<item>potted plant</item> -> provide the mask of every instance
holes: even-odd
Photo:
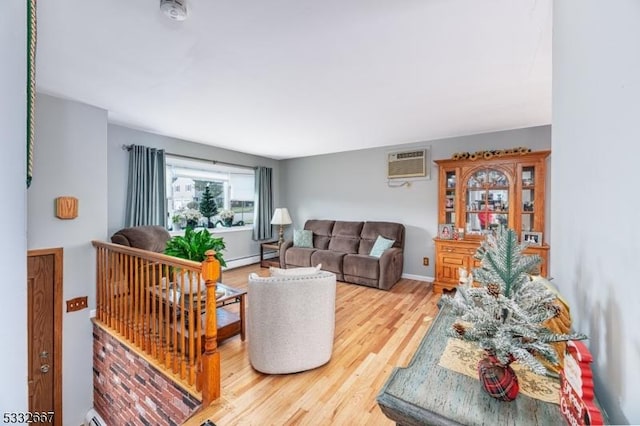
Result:
[[[210,185],[207,184],[201,200],[199,206],[199,210],[203,217],[207,219],[207,227],[212,229],[213,224],[210,217],[215,216],[218,212],[218,208],[213,194],[210,189]]]
[[[182,227],[182,222],[184,218],[182,214],[180,212],[176,212],[172,215],[171,219],[172,223],[172,229],[175,231],[180,230]]]
[[[227,227],[231,227],[233,223],[233,221],[235,214],[233,211],[228,209],[223,209],[219,214],[219,216],[223,224],[223,226]]]
[[[218,261],[221,267],[227,266],[222,253],[226,247],[222,237],[214,237],[207,229],[203,229],[196,231],[188,225],[183,236],[177,235],[168,240],[164,252],[164,254],[184,259],[201,262],[206,259],[206,252],[210,250],[215,250],[215,257]],[[178,283],[174,287],[175,295],[176,300],[180,299],[181,290],[187,291],[187,294],[197,292],[198,287],[203,290],[203,281],[200,282],[200,286],[191,281],[191,274],[181,273],[179,269],[175,268],[171,273],[173,277],[172,282]],[[220,267],[218,282],[220,282],[222,275]]]
[[[198,210],[190,208],[186,210],[185,210],[183,214],[185,219],[186,219],[187,224],[187,228],[195,228],[198,224],[199,220],[203,217],[199,210]]]
[[[200,262],[204,261],[206,257],[205,252],[213,249],[216,253],[215,257],[220,262],[221,266],[227,266],[222,253],[226,247],[222,237],[214,237],[208,230],[204,229],[195,232],[192,227],[187,227],[183,236],[177,235],[168,240],[165,248],[164,253],[168,255],[184,259]]]
[[[546,321],[560,315],[560,307],[557,303],[557,295],[541,281],[531,280],[527,274],[541,263],[540,256],[522,254],[526,244],[520,245],[515,231],[500,226],[494,235],[489,234],[474,256],[481,261],[481,267],[473,270],[474,286],[469,283],[458,287],[459,297],[446,296],[441,299],[443,303],[452,307],[459,320],[454,323],[449,335],[463,340],[475,342],[484,352],[486,356],[478,363],[478,373],[484,389],[494,398],[510,401],[516,398],[519,389],[516,376],[509,365],[515,361],[538,374],[548,374],[547,370],[537,356],[553,364],[559,364],[559,356],[551,344],[571,340],[581,340],[587,337],[582,334],[569,334],[555,333],[546,326]]]

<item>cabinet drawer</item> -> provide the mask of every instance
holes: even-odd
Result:
[[[462,254],[452,253],[444,252],[446,253],[440,253],[438,256],[439,263],[445,264],[449,266],[458,267],[465,267],[467,262],[467,256]]]
[[[438,249],[443,253],[451,253],[463,255],[467,256],[470,255],[474,255],[477,249],[473,248],[464,247],[449,245],[443,245]]]

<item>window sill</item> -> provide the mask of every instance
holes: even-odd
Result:
[[[243,226],[237,226],[225,228],[226,227],[214,228],[203,228],[201,227],[195,228],[195,231],[199,231],[203,229],[207,229],[213,234],[222,234],[239,232],[252,231],[254,227],[251,225],[247,225]],[[169,231],[170,235],[173,236],[179,235],[182,236],[184,235],[185,231],[184,229],[177,231]]]

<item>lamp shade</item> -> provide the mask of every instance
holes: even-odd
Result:
[[[273,215],[271,222],[271,224],[276,225],[287,225],[292,223],[292,221],[288,211],[287,208],[276,208]]]

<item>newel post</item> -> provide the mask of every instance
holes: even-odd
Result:
[[[208,406],[214,400],[220,397],[221,392],[220,373],[220,355],[217,349],[216,296],[215,298],[216,283],[220,275],[220,263],[215,257],[216,251],[210,250],[205,253],[207,257],[202,263],[202,276],[205,281],[206,287],[205,339],[204,346],[204,353],[202,359],[202,385],[203,407]]]

